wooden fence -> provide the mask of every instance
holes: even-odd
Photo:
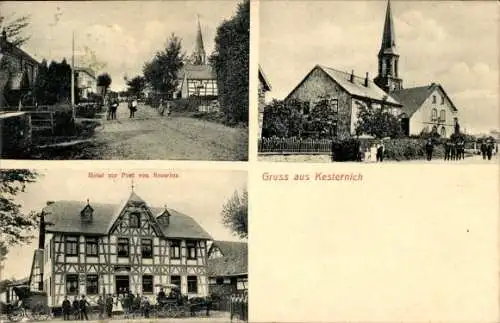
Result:
[[[283,138],[263,138],[258,141],[258,152],[264,154],[331,154],[331,146],[332,140],[328,139],[309,139]]]

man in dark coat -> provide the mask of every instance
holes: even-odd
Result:
[[[451,144],[450,140],[446,140],[446,142],[444,144],[445,154],[444,159],[446,160],[450,160],[451,154]]]
[[[80,314],[79,312],[80,308],[80,304],[78,299],[78,295],[77,297],[76,295],[72,303],[73,313],[73,315],[75,315],[74,319],[79,319]]]
[[[494,146],[493,142],[491,141],[489,141],[487,145],[487,152],[486,152],[488,160],[491,160],[493,152]]]
[[[65,296],[63,301],[62,304],[62,308],[63,312],[64,320],[70,320],[71,306],[71,302],[69,301],[67,296]]]
[[[105,302],[102,297],[103,296],[99,296],[97,303],[98,304],[99,314],[99,319],[103,319],[104,318],[105,306]]]
[[[81,320],[88,320],[88,313],[87,315],[88,310],[88,306],[90,306],[89,302],[86,300],[85,295],[82,295],[80,301],[80,309],[81,317],[80,315]]]
[[[425,148],[427,160],[430,161],[432,160],[432,156],[434,147],[434,145],[431,138],[429,138],[426,143]]]
[[[108,294],[108,295],[105,302],[106,304],[106,310],[108,318],[110,318],[112,317],[113,303],[113,299],[111,294]]]
[[[485,141],[483,140],[481,143],[480,149],[482,154],[483,160],[486,160],[487,156],[487,145]]]

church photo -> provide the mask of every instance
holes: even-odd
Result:
[[[465,3],[456,1],[438,2],[412,2],[384,0],[380,1],[291,2],[286,5],[279,1],[267,1],[259,5],[260,32],[259,61],[259,132],[258,145],[259,161],[333,162],[418,162],[480,163],[498,160],[499,127],[498,60],[498,45],[497,10],[494,4],[486,2]]]

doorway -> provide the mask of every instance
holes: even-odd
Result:
[[[115,293],[119,295],[122,294],[128,293],[130,289],[130,279],[128,275],[116,275],[115,278]]]

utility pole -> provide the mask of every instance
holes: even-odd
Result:
[[[75,59],[74,55],[75,47],[75,37],[74,32],[73,30],[72,37],[72,55],[71,74],[71,103],[73,120],[75,117],[75,91],[74,87],[75,85],[75,74],[74,76],[75,64],[74,59]]]

